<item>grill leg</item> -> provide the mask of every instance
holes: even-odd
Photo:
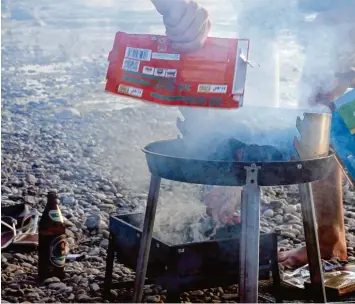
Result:
[[[273,237],[273,252],[271,262],[272,271],[273,283],[273,291],[276,302],[276,303],[280,303],[284,302],[280,294],[280,287],[281,283],[279,269],[278,259],[278,255],[277,251],[278,247],[277,241],[278,239],[277,234],[273,234],[272,239]]]
[[[245,167],[247,171],[247,182],[243,189],[241,207],[241,220],[242,226],[240,244],[240,274],[239,287],[240,303],[257,303],[258,299],[258,286],[259,264],[259,246],[260,200],[261,190],[257,183],[257,172],[260,167],[256,167],[254,164],[250,167]]]
[[[110,298],[110,293],[111,289],[112,279],[113,270],[115,253],[114,236],[112,232],[111,231],[109,238],[109,243],[107,252],[106,265],[106,270],[104,284],[104,299],[107,300]]]
[[[313,298],[315,302],[322,303],[326,303],[326,295],[324,286],[324,282],[321,259],[318,238],[316,223],[316,219],[311,184],[307,183],[308,184],[300,184],[299,188],[301,199],[302,212],[304,231],[306,244],[307,254],[309,265],[310,275],[312,286]]]
[[[137,263],[135,282],[134,288],[133,299],[133,303],[141,303],[142,299],[143,291],[147,269],[151,243],[153,230],[156,211],[157,204],[159,193],[161,178],[152,175],[151,178],[149,191],[146,209],[145,214],[144,223],[138,258]]]

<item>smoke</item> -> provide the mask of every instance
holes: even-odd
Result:
[[[228,138],[235,138],[249,144],[272,145],[291,155],[295,152],[293,145],[293,137],[299,135],[295,126],[297,115],[302,117],[303,111],[316,112],[328,112],[324,107],[311,105],[309,101],[319,87],[330,88],[340,67],[354,50],[347,36],[353,18],[355,5],[355,0],[337,1],[297,0],[230,0],[235,10],[237,23],[235,28],[237,36],[251,39],[250,60],[258,63],[261,67],[249,68],[247,74],[246,94],[243,109],[225,111],[193,108],[181,109],[183,116],[180,131],[182,130],[184,141],[188,151],[200,151],[200,156],[209,157],[214,153],[219,143]],[[174,230],[177,235],[204,213],[203,204],[197,202],[196,197],[187,209],[185,204],[163,204],[157,215],[157,230],[161,236]],[[201,236],[197,235],[195,240],[200,240]],[[333,16],[343,16],[338,19]],[[166,230],[159,230],[162,226]]]
[[[251,39],[251,59],[259,62],[261,68],[249,69],[245,105],[259,105],[261,100],[265,105],[287,107],[291,104],[284,97],[278,102],[274,100],[265,101],[268,91],[265,86],[270,88],[274,87],[274,91],[278,91],[278,87],[275,83],[275,79],[270,76],[270,69],[280,69],[279,85],[288,90],[295,90],[293,95],[289,92],[288,96],[294,98],[293,105],[299,107],[310,109],[309,101],[320,87],[329,91],[336,78],[336,74],[346,67],[346,61],[354,52],[354,41],[349,40],[349,31],[354,24],[353,17],[355,13],[355,0],[338,1],[292,0],[287,1],[279,0],[239,0],[233,2],[238,20],[238,35]],[[284,66],[291,64],[278,57],[293,52],[293,58],[285,58],[293,61],[295,68],[299,70],[299,74],[293,73],[294,81],[298,82],[296,86],[290,87],[290,82],[285,82]],[[275,56],[279,58],[280,62],[276,62],[271,53],[272,49]],[[296,49],[300,52],[298,54],[292,51]]]

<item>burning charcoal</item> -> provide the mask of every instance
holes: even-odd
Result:
[[[230,138],[217,146],[216,151],[212,156],[212,159],[215,159],[229,161],[243,161],[247,162],[252,161],[260,162],[271,161],[280,161],[285,159],[285,157],[276,147],[268,145],[260,145],[254,144],[248,145],[234,138]]]
[[[245,148],[246,144],[242,142],[235,139],[229,139],[225,141],[224,141],[219,145],[217,146],[216,151],[212,156],[211,158],[215,160],[220,160],[231,161],[236,160],[236,156],[237,152],[238,151]]]

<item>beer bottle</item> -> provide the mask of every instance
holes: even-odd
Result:
[[[38,274],[40,282],[50,277],[64,278],[64,270],[66,255],[68,251],[68,246],[66,238],[64,220],[57,202],[57,194],[52,191],[47,194],[47,203],[39,223],[39,236],[38,269]]]

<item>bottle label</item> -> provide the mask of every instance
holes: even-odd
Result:
[[[50,210],[49,212],[49,216],[53,221],[58,222],[62,222],[64,221],[62,215],[60,211],[56,210]]]
[[[53,239],[50,246],[50,260],[53,265],[57,267],[64,267],[65,263],[66,255],[68,252],[68,244],[66,238],[67,237],[63,234]]]

